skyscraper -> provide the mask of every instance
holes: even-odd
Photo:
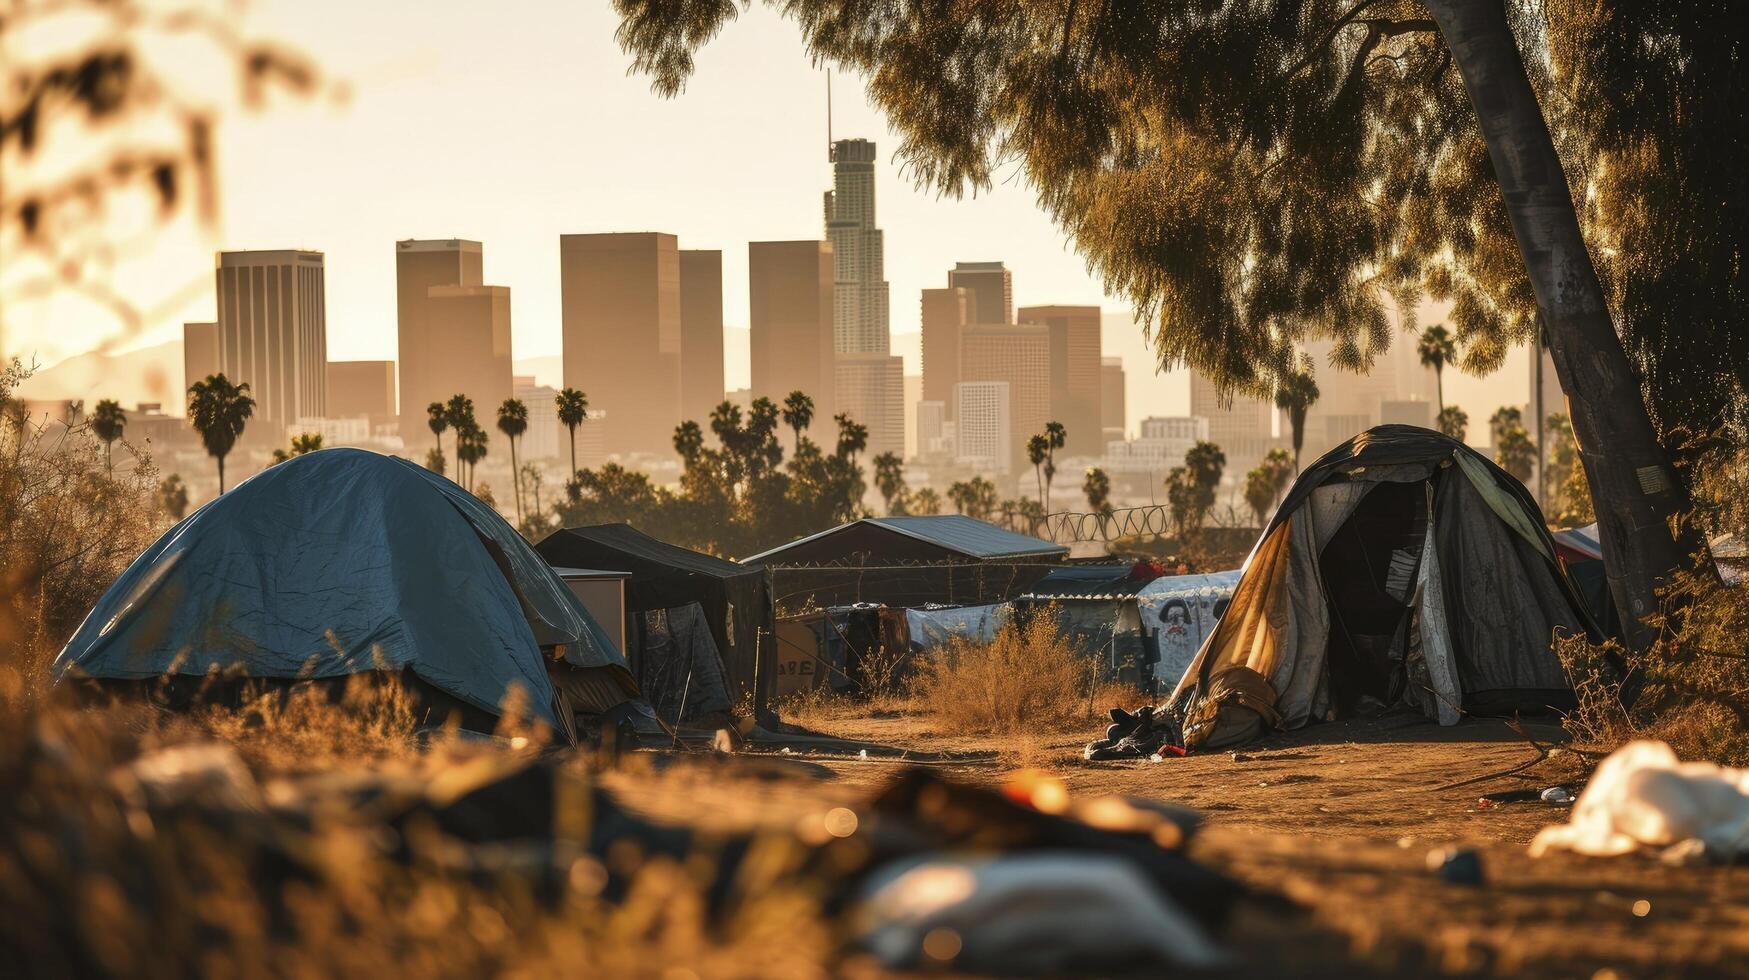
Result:
[[[903,398],[904,381],[902,357],[876,353],[858,354],[836,354],[835,389],[837,409],[868,428],[867,451],[871,457],[887,451],[902,456],[905,448]]]
[[[1227,459],[1222,482],[1229,484],[1242,479],[1248,470],[1260,463],[1269,450],[1279,444],[1274,435],[1275,408],[1272,402],[1241,394],[1224,397],[1214,383],[1200,371],[1193,369],[1190,378],[1190,415],[1208,420],[1207,439],[1220,447]]]
[[[961,286],[921,290],[921,363],[923,378],[923,400],[941,402],[952,420],[955,409],[953,389],[960,379],[960,354],[961,336],[968,321],[970,302],[968,290]]]
[[[422,379],[433,394],[419,402],[421,417],[431,401],[445,401],[456,393],[464,394],[474,402],[476,419],[481,427],[492,433],[499,405],[513,395],[511,339],[511,292],[508,287],[480,285],[429,286],[422,328],[433,351],[442,354],[431,359]],[[404,423],[401,438],[412,446],[418,435],[410,436]]]
[[[884,235],[876,225],[875,164],[876,144],[863,138],[834,141],[828,155],[833,165],[834,187],[823,195],[825,229],[834,251],[834,341],[837,352],[853,354],[890,353],[888,284],[884,277]]]
[[[217,322],[189,322],[184,324],[183,347],[184,371],[183,392],[195,383],[220,370],[218,327]]]
[[[718,250],[683,250],[679,252],[681,337],[680,356],[680,417],[705,425],[712,410],[724,397],[724,339],[722,293],[722,252]]]
[[[991,262],[960,262],[949,272],[948,287],[964,287],[968,293],[968,323],[979,325],[1010,324],[1014,322],[1012,276],[1001,261]]]
[[[1124,439],[1127,427],[1126,386],[1122,359],[1118,357],[1101,357],[1102,382],[1101,391],[1101,424],[1104,431],[1103,437],[1106,442]]]
[[[958,420],[955,424],[956,462],[976,467],[986,467],[995,473],[1004,474],[1012,472],[1016,458],[1014,432],[1010,413],[1013,400],[1010,383],[1006,381],[967,381],[955,385]]]
[[[478,286],[483,284],[483,250],[480,242],[459,239],[431,240],[406,240],[396,242],[397,316],[397,363],[401,436],[410,445],[424,432],[427,406],[433,401],[442,401],[458,392],[444,389],[435,373],[438,363],[453,358],[454,353],[434,344],[426,328],[427,290],[437,286]]]
[[[1020,323],[1046,326],[1049,332],[1050,358],[1050,418],[1063,424],[1066,430],[1066,444],[1060,455],[1099,456],[1104,448],[1102,419],[1101,314],[1098,306],[1039,306],[1022,308],[1017,316]]]
[[[219,252],[216,270],[218,309],[218,346],[220,367],[232,383],[248,383],[256,403],[254,417],[283,426],[306,417],[323,417],[326,411],[326,365],[324,260],[321,252],[296,250]]]
[[[821,241],[749,242],[751,395],[780,403],[791,391],[801,390],[814,399],[817,419],[829,419],[837,410],[834,340],[834,259],[832,243]]]
[[[367,417],[371,426],[385,425],[398,415],[398,403],[396,397],[396,363],[389,360],[356,360],[352,361],[331,361],[327,363],[328,417],[335,418]]]
[[[1011,461],[1023,459],[1025,442],[1033,435],[1040,434],[1049,418],[1050,400],[1050,360],[1048,327],[1032,325],[969,326],[962,337],[961,383],[995,381],[1008,382]],[[956,421],[963,426],[966,420],[958,417],[956,409]],[[959,453],[967,455],[963,441]]]
[[[566,234],[560,237],[564,384],[585,391],[591,406],[606,413],[600,425],[606,453],[669,453],[673,428],[680,422],[681,328],[681,271],[676,236],[662,233]]]

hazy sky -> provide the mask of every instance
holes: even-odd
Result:
[[[723,249],[725,323],[747,323],[746,243],[751,240],[821,238],[821,192],[828,187],[825,74],[809,63],[795,28],[757,4],[704,50],[689,90],[674,101],[655,97],[613,40],[616,21],[607,0],[389,3],[348,0],[260,0],[249,18],[251,29],[299,47],[352,90],[349,103],[281,106],[263,115],[231,115],[219,130],[223,221],[210,242],[186,233],[165,235],[147,263],[119,281],[143,309],[170,304],[127,347],[174,339],[183,321],[213,318],[211,249],[311,248],[326,252],[329,355],[332,359],[391,358],[395,353],[394,241],[405,238],[463,237],[483,241],[485,281],[512,288],[513,348],[518,359],[559,353],[558,236],[567,232],[654,230],[676,233],[682,247]],[[1016,169],[989,194],[957,201],[916,190],[890,160],[897,141],[865,99],[859,79],[834,77],[833,135],[874,138],[879,147],[877,218],[884,231],[895,348],[915,373],[919,289],[943,284],[954,261],[1004,259],[1014,273],[1016,304],[1095,303],[1119,311],[1035,201]],[[11,319],[7,347],[49,363],[88,348],[113,331],[84,315],[75,331],[62,307],[53,304]],[[1181,378],[1148,383],[1145,351],[1138,337],[1121,349],[1132,377],[1131,416],[1184,412]],[[1522,396],[1522,365],[1513,381],[1501,376],[1478,383],[1477,404]],[[730,386],[745,382],[745,354],[730,357]],[[1449,393],[1464,401],[1470,382],[1459,382]]]

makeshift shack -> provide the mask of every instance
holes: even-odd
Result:
[[[1101,681],[1129,684],[1144,692],[1155,688],[1157,651],[1152,635],[1157,624],[1144,623],[1136,595],[1147,583],[1147,578],[1131,576],[1131,565],[1100,565],[1070,565],[1052,571],[1027,593],[1012,600],[1014,622],[1024,625],[1041,615],[1051,615],[1064,642],[1082,656],[1097,659]]]
[[[1171,704],[1184,714],[1184,745],[1210,747],[1246,741],[1268,731],[1396,704],[1410,705],[1443,724],[1454,724],[1462,713],[1487,714],[1572,705],[1574,694],[1550,642],[1556,630],[1602,638],[1556,557],[1555,546],[1535,502],[1517,480],[1462,443],[1429,429],[1387,424],[1360,434],[1319,459],[1298,477],[1243,567],[1229,607],[1177,686]]]
[[[1197,652],[1225,611],[1240,577],[1237,569],[1212,573],[1159,577],[1147,582],[1136,595],[1143,625],[1151,632],[1157,654],[1155,675],[1165,685],[1173,684],[1184,674]]]
[[[746,697],[763,698],[769,691],[775,631],[766,571],[761,565],[738,563],[667,544],[622,522],[560,529],[545,537],[534,549],[552,565],[630,573],[625,585],[628,661],[657,711],[686,702],[688,718],[726,709]]]
[[[777,673],[774,690],[780,697],[820,688],[849,693],[869,693],[899,678],[907,669],[913,647],[908,637],[906,611],[872,604],[828,608],[778,621]]]
[[[558,708],[546,658],[603,678],[624,700],[638,693],[622,657],[573,593],[498,514],[452,482],[406,461],[357,449],[331,449],[293,458],[259,473],[194,512],[148,548],[106,592],[52,665],[57,685],[83,681],[107,689],[142,689],[173,701],[219,696],[206,682],[212,672],[255,685],[320,682],[373,673],[395,675],[414,693],[428,724],[456,715],[465,726],[490,731],[507,697],[518,689],[531,716],[569,732],[569,712]]]
[[[1026,592],[1067,555],[1067,547],[1005,530],[987,522],[960,515],[865,518],[823,531],[745,559],[770,567],[775,600],[786,611],[877,602],[892,607],[979,604],[1003,601]]]

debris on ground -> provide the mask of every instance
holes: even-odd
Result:
[[[1681,763],[1666,742],[1634,741],[1613,752],[1601,763],[1575,804],[1568,823],[1544,828],[1529,846],[1533,857],[1561,849],[1594,856],[1616,856],[1644,849],[1659,849],[1666,860],[1682,862],[1701,860],[1728,861],[1749,856],[1749,769],[1732,769],[1705,762]]]
[[[1108,726],[1105,738],[1090,742],[1084,747],[1083,756],[1088,762],[1123,759],[1146,759],[1154,756],[1183,755],[1184,751],[1179,745],[1178,726],[1162,706],[1143,706],[1132,713],[1116,706],[1109,711],[1113,722]]]

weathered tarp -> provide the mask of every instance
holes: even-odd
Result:
[[[354,449],[333,449],[300,456],[259,473],[195,512],[149,547],[107,591],[52,665],[57,682],[73,673],[100,678],[142,680],[240,667],[254,678],[334,678],[370,670],[411,671],[427,683],[495,715],[512,687],[522,688],[532,714],[552,724],[552,694],[539,647],[563,643],[568,660],[580,666],[626,668],[625,661],[564,583],[500,516],[452,482],[401,459]]]
[[[640,688],[659,717],[673,724],[729,711],[732,707],[720,658],[701,604],[695,602],[673,608],[637,613],[637,678]]]
[[[958,639],[980,642],[991,642],[1001,628],[1011,620],[1012,611],[1008,603],[931,609],[906,609],[905,613],[911,645],[915,650],[928,650]]]
[[[1182,676],[1204,641],[1214,627],[1225,604],[1231,600],[1240,572],[1236,569],[1211,573],[1157,578],[1142,588],[1136,595],[1143,625],[1151,634],[1158,657],[1154,670],[1156,678],[1171,685]]]

